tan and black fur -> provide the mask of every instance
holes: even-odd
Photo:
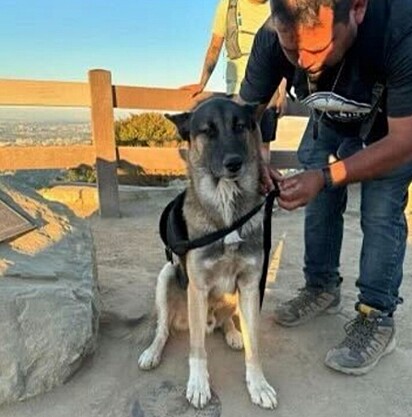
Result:
[[[156,307],[158,318],[156,335],[151,345],[139,358],[139,366],[144,369],[150,369],[160,362],[162,352],[171,330],[190,328],[190,371],[186,397],[196,407],[204,407],[211,397],[204,336],[218,327],[222,328],[228,345],[236,349],[245,348],[246,376],[247,386],[252,402],[266,408],[273,408],[277,406],[276,393],[263,376],[258,350],[259,303],[259,285],[263,261],[262,210],[238,230],[210,245],[189,251],[184,259],[189,283],[187,291],[180,290],[176,277],[178,265],[166,264],[159,275],[156,290]],[[247,105],[240,105],[226,98],[213,98],[201,104],[191,112],[168,117],[175,123],[182,137],[189,141],[187,164],[190,182],[186,194],[183,211],[190,239],[197,238],[230,225],[263,201],[259,191],[259,180],[261,165],[261,134],[255,119],[255,107]],[[233,320],[238,310],[242,334],[237,330]]]

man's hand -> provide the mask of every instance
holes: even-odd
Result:
[[[196,83],[198,84],[194,84],[186,85],[179,88],[182,90],[186,90],[190,92],[191,96],[192,99],[201,93],[202,93],[205,87],[202,83]]]
[[[278,199],[279,206],[287,210],[292,210],[304,206],[318,194],[324,188],[324,178],[321,170],[309,170],[288,178],[282,179],[279,184],[280,190],[280,196]]]
[[[263,164],[262,167],[260,177],[261,188],[260,189],[261,194],[265,195],[271,191],[275,188],[274,182],[279,182],[283,180],[283,176],[276,170],[272,168],[267,164]]]
[[[264,196],[275,188],[274,182],[279,182],[283,180],[283,176],[276,170],[270,167],[270,149],[268,143],[264,143],[261,147],[261,156],[262,160],[260,176],[260,191]]]

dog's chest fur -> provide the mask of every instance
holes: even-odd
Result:
[[[215,294],[234,293],[237,287],[238,281],[240,279],[245,280],[250,279],[255,276],[256,271],[261,271],[261,266],[262,258],[259,253],[247,256],[241,256],[237,253],[233,252],[230,254],[224,254],[223,256],[210,258],[206,257],[201,258],[199,265],[203,270],[203,276],[207,286],[212,289]]]
[[[261,210],[240,229],[210,245],[193,251],[197,272],[200,281],[216,293],[233,293],[237,286],[237,280],[246,277],[256,276],[256,271],[261,272],[263,256],[262,228],[263,220],[263,214]],[[189,188],[185,202],[184,211],[190,239],[196,238],[224,227],[230,226],[235,220],[244,215],[261,202],[261,196],[255,191],[249,192],[232,181],[220,181],[218,185],[213,187],[208,178],[204,177],[200,182],[196,194],[194,188]],[[256,186],[250,189],[256,190]]]

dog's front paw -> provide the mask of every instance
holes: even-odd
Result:
[[[243,343],[243,338],[241,332],[235,328],[230,330],[225,334],[225,340],[229,347],[235,350],[242,350],[244,346]]]
[[[186,398],[194,407],[199,408],[203,408],[208,403],[211,398],[211,394],[209,382],[209,377],[206,366],[206,360],[196,359],[190,359],[190,374],[187,386]]]
[[[161,358],[161,352],[151,346],[151,347],[147,348],[140,356],[138,360],[138,364],[141,370],[149,370],[154,368],[158,366],[160,362]]]
[[[258,405],[263,408],[269,409],[273,409],[277,407],[277,395],[275,390],[266,380],[262,372],[255,372],[247,372],[247,376],[246,380],[248,389],[251,399],[253,403]]]

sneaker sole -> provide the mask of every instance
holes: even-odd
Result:
[[[342,304],[338,304],[337,306],[333,306],[326,309],[314,315],[310,316],[306,316],[306,318],[298,320],[298,321],[291,322],[287,322],[277,321],[276,318],[274,319],[276,323],[283,326],[284,327],[295,327],[305,323],[317,317],[319,317],[325,315],[333,315],[337,314],[341,311],[343,307]]]
[[[340,366],[339,364],[333,363],[324,362],[326,366],[332,369],[348,375],[357,376],[361,376],[366,374],[370,371],[377,365],[381,358],[390,354],[395,350],[396,346],[396,341],[395,336],[390,342],[383,353],[372,363],[364,367],[360,368],[349,368]]]

